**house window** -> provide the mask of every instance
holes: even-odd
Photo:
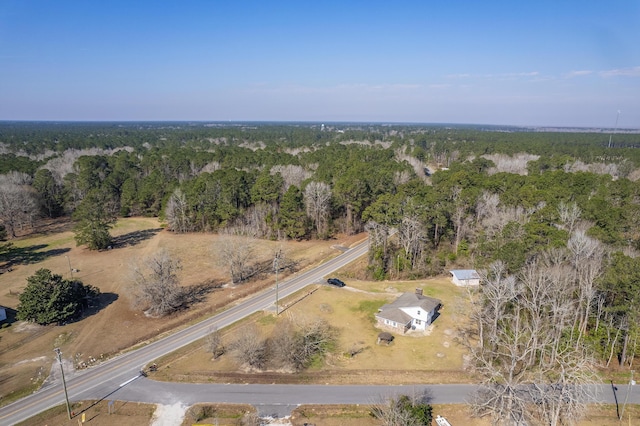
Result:
[[[421,313],[421,312],[419,309],[417,312],[417,315],[420,315]]]
[[[421,320],[417,319],[415,319],[415,323],[416,325],[420,325],[421,324]]]

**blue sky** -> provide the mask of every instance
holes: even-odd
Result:
[[[0,120],[203,120],[362,121],[613,127],[619,110],[619,128],[640,128],[640,1],[561,0],[513,1],[263,1],[70,1],[0,0]]]

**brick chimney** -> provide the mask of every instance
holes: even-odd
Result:
[[[415,290],[415,294],[419,296],[422,296],[423,294],[423,289],[421,288],[416,288]]]

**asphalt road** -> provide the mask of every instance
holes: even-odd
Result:
[[[115,398],[119,398],[118,392],[126,386],[121,386],[136,376],[142,367],[151,361],[169,353],[207,335],[213,327],[223,328],[253,313],[274,307],[276,288],[270,288],[212,317],[145,346],[125,353],[89,369],[67,374],[67,387],[70,401],[104,398],[111,395]],[[278,286],[279,299],[285,298],[310,284],[323,282],[325,277],[367,253],[369,241],[365,241],[313,269],[281,282]],[[65,402],[60,384],[46,386],[35,393],[0,409],[0,424],[4,425],[17,423],[47,409]]]
[[[464,403],[478,386],[474,385],[451,384],[441,385],[375,386],[369,385],[247,385],[225,384],[190,384],[157,382],[140,376],[139,370],[149,362],[203,337],[214,327],[223,328],[257,311],[273,308],[275,300],[275,289],[271,288],[210,318],[143,347],[126,353],[87,370],[76,373],[67,380],[70,401],[100,399],[167,404],[181,403],[187,405],[202,402],[248,403],[257,407],[260,414],[281,417],[289,414],[293,408],[301,404],[368,404],[379,402],[388,396],[401,394],[414,395],[425,393],[430,397],[432,403]],[[23,399],[0,409],[0,425],[15,424],[51,407],[64,403],[62,387],[59,381]],[[320,282],[328,275],[367,253],[368,246],[365,241],[333,259],[309,271],[282,282],[279,286],[279,295],[282,299],[310,284]],[[616,394],[621,405],[626,399],[629,404],[640,404],[640,390],[624,385],[618,385]],[[615,403],[612,385],[594,386],[595,402]],[[631,391],[627,400],[626,391]]]
[[[243,403],[255,406],[261,416],[283,417],[289,415],[291,410],[302,404],[367,404],[380,403],[390,396],[403,395],[415,396],[424,395],[434,404],[462,404],[467,402],[478,386],[469,384],[403,385],[286,385],[226,384],[192,384],[157,382],[140,377],[119,391],[117,398],[129,401],[166,404],[170,405],[179,402],[186,406],[198,403],[214,402],[225,403]],[[618,385],[616,395],[621,406],[626,401],[630,404],[640,404],[640,391],[625,385]],[[615,403],[611,385],[592,386],[591,393],[596,396],[594,402]],[[631,391],[627,400],[626,396],[627,390]]]

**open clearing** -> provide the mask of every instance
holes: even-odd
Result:
[[[159,360],[159,370],[152,376],[160,380],[270,383],[274,382],[291,383],[315,382],[320,383],[400,384],[423,383],[458,383],[471,381],[463,369],[463,348],[455,342],[456,329],[463,320],[467,305],[466,290],[454,286],[445,278],[411,282],[371,282],[345,279],[348,286],[343,288],[321,285],[311,294],[294,304],[276,319],[273,313],[258,314],[221,332],[226,345],[231,342],[237,331],[251,322],[255,322],[263,331],[265,336],[269,335],[276,322],[288,319],[298,322],[322,317],[338,330],[339,338],[336,350],[326,358],[324,365],[315,366],[305,371],[293,374],[268,371],[257,373],[239,373],[239,366],[227,353],[213,362],[210,353],[206,351],[205,342],[201,341]],[[398,335],[390,346],[376,345],[377,335],[381,330],[374,326],[374,314],[381,305],[389,302],[403,292],[415,291],[416,286],[423,288],[424,294],[442,300],[443,306],[439,316],[426,333]],[[310,290],[306,289],[301,293],[292,296],[287,300],[294,301],[299,299]],[[354,357],[348,353],[358,351]]]
[[[93,252],[75,246],[72,232],[67,230],[12,241],[23,251],[25,262],[14,265],[13,271],[0,275],[0,305],[15,308],[19,302],[17,296],[26,284],[26,278],[40,268],[47,268],[68,278],[70,262],[77,278],[100,289],[105,294],[103,306],[80,321],[62,326],[38,326],[18,322],[0,331],[0,382],[2,386],[2,403],[25,392],[35,389],[48,376],[53,360],[53,347],[60,347],[68,361],[83,361],[113,353],[214,312],[226,304],[271,284],[274,277],[268,276],[247,284],[216,289],[202,302],[187,311],[162,319],[148,318],[132,308],[127,293],[130,265],[163,248],[182,260],[181,280],[184,285],[229,281],[226,271],[217,264],[215,250],[216,234],[176,235],[161,229],[158,220],[151,218],[122,219],[113,231],[117,244],[109,251]],[[237,365],[226,355],[213,362],[200,341],[162,361],[155,379],[270,383],[274,381],[292,382],[377,383],[441,383],[474,381],[463,370],[463,351],[455,342],[455,329],[465,317],[466,303],[465,290],[457,288],[444,278],[411,282],[373,282],[357,280],[367,261],[363,260],[349,266],[336,275],[348,283],[346,289],[324,286],[283,313],[282,318],[324,317],[340,331],[339,349],[325,363],[301,374],[291,375],[274,372],[248,374],[237,371]],[[398,336],[390,347],[375,345],[378,329],[373,326],[373,314],[379,305],[390,301],[400,292],[422,287],[426,295],[442,299],[444,307],[427,336]],[[360,235],[331,241],[281,242],[257,241],[256,260],[268,260],[281,245],[287,255],[299,261],[302,269],[339,253],[332,245],[348,246],[364,237]],[[366,407],[305,406],[293,413],[292,424],[355,425],[375,424]],[[150,424],[156,406],[115,401],[115,414],[107,414],[106,400],[85,412],[90,425],[129,425]],[[442,414],[454,423],[478,426],[490,425],[487,420],[471,419],[465,407],[454,405],[434,406],[434,414]],[[68,421],[64,406],[59,406],[22,424],[29,425],[76,425],[78,418]],[[583,426],[617,425],[614,406],[591,407]],[[267,333],[277,321],[273,314],[263,313],[241,322],[256,321]],[[639,421],[640,407],[628,405],[624,420]],[[355,346],[364,350],[352,358],[344,353]],[[234,331],[232,327],[222,332],[230,339]],[[290,297],[285,303],[299,299],[299,294]],[[185,425],[193,421],[185,415]],[[82,407],[88,407],[92,402],[83,402]],[[211,417],[203,420],[211,424]]]
[[[181,281],[183,285],[190,286],[204,283],[225,284],[229,281],[227,271],[218,263],[216,250],[217,234],[175,234],[162,229],[156,218],[130,218],[120,220],[111,232],[115,238],[113,250],[98,252],[75,246],[72,230],[30,236],[12,241],[19,250],[21,261],[14,264],[12,271],[0,275],[0,304],[15,309],[19,303],[18,296],[26,284],[26,278],[34,274],[37,269],[44,268],[68,278],[74,269],[73,276],[100,289],[102,293],[102,305],[79,321],[61,326],[21,326],[21,322],[0,330],[0,382],[2,386],[0,404],[5,404],[10,400],[34,390],[49,373],[54,358],[53,347],[60,347],[64,356],[76,365],[109,356],[142,341],[155,338],[162,333],[188,324],[270,284],[274,277],[268,274],[246,284],[215,289],[206,295],[205,299],[188,310],[163,318],[150,318],[132,307],[128,289],[131,266],[163,248],[182,261]],[[285,255],[299,262],[297,268],[304,268],[339,253],[332,245],[348,245],[362,239],[361,235],[327,241],[282,242],[258,240],[254,248],[254,258],[257,262],[269,260],[278,248],[282,248]],[[38,361],[23,362],[34,359]]]

